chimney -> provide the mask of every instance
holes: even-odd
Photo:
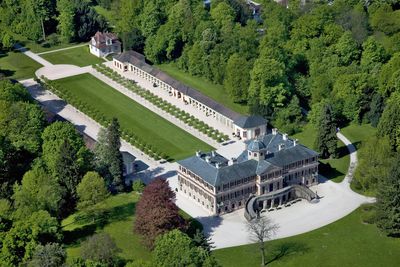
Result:
[[[196,150],[196,155],[197,157],[201,157],[201,151],[199,149],[197,152]]]
[[[287,140],[288,138],[288,134],[285,133],[281,136],[283,136],[283,140]]]
[[[215,151],[211,151],[211,156],[214,157],[215,157],[216,153],[215,155]]]
[[[218,170],[220,167],[220,163],[218,161],[215,165]]]
[[[284,149],[285,145],[283,144],[279,144],[278,148],[279,150],[280,151]]]
[[[237,159],[233,157],[232,157],[230,161],[229,159],[228,165],[230,166],[236,163],[237,163]]]
[[[273,128],[272,130],[272,134],[275,135],[276,135],[278,131],[277,132],[277,128]]]
[[[210,156],[206,156],[205,159],[205,160],[208,164],[209,162],[210,164],[211,158]]]
[[[298,143],[298,139],[294,139],[293,144],[293,146],[296,146]]]

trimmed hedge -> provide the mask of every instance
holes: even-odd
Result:
[[[101,64],[92,66],[94,69],[103,74],[114,81],[122,85],[128,89],[132,92],[142,97],[153,104],[159,108],[172,115],[189,126],[194,128],[218,142],[223,142],[229,140],[229,136],[222,133],[196,118],[185,111],[180,109],[162,98],[143,88],[138,86],[136,82],[128,79],[124,77],[117,72],[106,66]],[[211,129],[214,134],[210,134],[209,129]]]

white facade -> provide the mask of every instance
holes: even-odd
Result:
[[[249,140],[257,138],[259,136],[265,135],[267,132],[267,125],[261,125],[256,127],[245,129],[242,128],[236,125],[234,125],[234,130],[235,134],[243,140]]]
[[[173,87],[167,83],[163,81],[143,70],[128,62],[121,62],[114,58],[113,62],[113,66],[123,72],[129,71],[138,76],[152,83],[161,89],[167,91],[171,97],[177,98],[182,100],[185,104],[189,104],[206,114],[206,116],[212,118],[216,120],[223,125],[224,125],[233,130],[234,128],[233,120],[221,114],[202,103],[189,96],[184,94]]]

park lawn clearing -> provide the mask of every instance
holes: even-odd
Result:
[[[349,152],[347,148],[344,143],[338,140],[338,158],[330,159],[320,159],[319,173],[328,179],[338,183],[342,181],[347,173],[350,161],[350,157]],[[314,150],[314,143],[316,136],[316,129],[310,124],[306,124],[303,128],[301,132],[294,135],[293,138],[298,138],[300,143]]]
[[[345,267],[361,266],[365,267],[388,266],[398,266],[399,262],[400,248],[400,239],[386,237],[375,225],[363,223],[361,218],[364,212],[362,207],[347,216],[329,225],[307,233],[287,238],[271,241],[266,243],[266,260],[269,267],[294,267],[303,266],[318,267],[322,266],[327,267],[334,267],[338,266]],[[260,266],[261,260],[259,249],[257,244],[247,245],[223,249],[215,250],[214,254],[219,262],[224,267],[253,267]]]
[[[96,64],[103,63],[104,60],[93,55],[89,51],[89,46],[81,46],[77,47],[64,50],[43,54],[40,56],[47,60],[53,64],[69,64],[78,66],[82,67]]]
[[[57,81],[61,86],[62,90],[68,90],[78,99],[85,104],[94,108],[100,112],[104,116],[110,120],[114,117],[118,119],[122,129],[128,132],[132,132],[147,144],[149,144],[168,155],[172,161],[185,158],[194,154],[196,150],[208,151],[212,150],[212,147],[159,116],[153,112],[124,95],[88,73],[58,80]]]
[[[373,127],[369,124],[351,124],[348,126],[344,127],[341,131],[353,144],[358,149],[360,149],[364,142],[376,135],[377,129]]]
[[[68,261],[80,257],[81,243],[90,236],[96,233],[106,233],[110,235],[115,242],[120,251],[118,256],[126,261],[139,260],[137,259],[148,260],[151,258],[151,252],[142,244],[140,236],[136,234],[133,230],[135,218],[135,208],[140,196],[139,194],[131,192],[132,193],[124,193],[108,197],[107,199],[95,206],[97,212],[88,212],[78,211],[65,219],[61,223],[64,234],[64,243],[66,246]],[[190,226],[188,231],[195,233],[197,228],[201,230],[202,226],[199,222],[194,219],[181,210],[180,211],[181,216],[188,222]]]
[[[236,112],[244,115],[249,114],[248,106],[234,103],[230,97],[225,91],[222,85],[218,85],[211,82],[201,77],[196,77],[189,74],[179,69],[171,63],[168,64],[157,65],[157,69],[158,68],[172,77],[177,80],[199,91],[205,95],[211,98],[220,103],[226,107]]]
[[[81,242],[93,234],[105,232],[111,236],[120,250],[119,256],[127,261],[141,259],[148,260],[151,256],[150,251],[141,243],[140,236],[134,233],[133,228],[135,216],[134,217],[136,203],[139,199],[139,195],[132,193],[124,193],[118,195],[112,196],[96,206],[100,211],[97,215],[89,214],[82,212],[77,212],[62,221],[62,228],[64,232],[67,255],[69,260],[80,257]]]
[[[4,52],[0,51],[0,73],[4,74],[8,78],[17,80],[21,80],[29,78],[34,78],[36,70],[43,66],[22,53],[17,51]]]

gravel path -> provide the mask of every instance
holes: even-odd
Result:
[[[216,148],[220,147],[222,145],[217,142],[211,138],[192,127],[189,126],[183,122],[167,112],[156,106],[150,102],[138,95],[131,91],[125,87],[109,78],[103,74],[93,69],[92,68],[91,74],[97,78],[110,86],[121,93],[143,106],[175,125],[187,132],[206,143]]]

